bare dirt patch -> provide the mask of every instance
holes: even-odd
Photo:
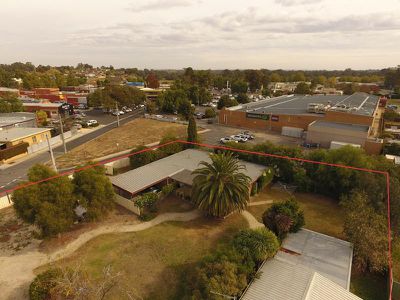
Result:
[[[36,247],[40,242],[40,240],[36,239],[37,233],[35,227],[26,223],[17,217],[16,213],[12,207],[8,207],[0,210],[0,255],[5,256],[14,255],[19,253],[23,250],[28,250]]]
[[[174,123],[163,122],[141,118],[132,121],[110,131],[72,150],[67,154],[57,158],[57,165],[61,168],[67,168],[83,164],[95,159],[126,150],[132,149],[140,145],[147,145],[158,141],[168,133],[170,133],[180,138],[185,137],[187,128],[185,125]]]

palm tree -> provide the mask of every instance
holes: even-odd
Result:
[[[225,154],[210,154],[212,163],[201,161],[200,165],[204,166],[192,172],[192,174],[196,175],[193,181],[192,195],[192,199],[197,207],[212,216],[223,217],[236,210],[242,211],[246,206],[249,199],[250,183],[252,179],[240,171],[245,170],[245,166],[239,164],[239,162],[231,153]]]

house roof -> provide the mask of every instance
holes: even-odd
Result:
[[[282,250],[278,252],[274,258],[265,262],[260,271],[260,277],[252,282],[241,299],[246,300],[314,300],[320,299],[333,300],[359,300],[360,298],[349,292],[352,258],[352,247],[350,243],[332,237],[308,230],[302,229],[297,233],[289,235],[282,245]]]
[[[293,234],[289,234],[283,243],[281,248],[289,250],[292,253],[296,253],[297,255],[290,254],[282,251],[278,252],[277,257],[293,264],[306,266],[318,272],[329,279],[346,289],[349,289],[353,250],[351,243],[329,236],[306,229],[303,229],[298,232]]]
[[[188,149],[175,154],[122,174],[110,178],[113,185],[133,194],[141,191],[155,184],[173,176],[183,171],[184,170],[193,171],[198,168],[201,161],[211,162],[209,156],[209,152],[193,149]],[[265,166],[255,164],[243,161],[240,162],[247,168],[243,171],[254,181],[257,180],[265,170]]]
[[[195,175],[192,174],[192,171],[185,169],[184,169],[179,172],[171,176],[170,178],[178,182],[185,184],[189,186],[192,186]]]
[[[52,129],[46,128],[26,128],[12,127],[14,128],[0,130],[0,141],[3,142],[10,142],[18,140],[37,134],[50,131]]]
[[[358,297],[312,269],[299,265],[289,263],[278,258],[273,258],[264,263],[260,270],[260,276],[253,281],[241,299],[244,300],[318,300],[322,299],[327,300],[358,300],[362,299]]]
[[[36,119],[36,117],[34,113],[17,112],[15,113],[0,113],[0,127],[3,127],[15,124],[22,123],[34,120]]]

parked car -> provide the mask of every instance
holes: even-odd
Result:
[[[82,124],[78,123],[73,123],[73,127],[74,127],[79,130],[82,129]]]
[[[234,139],[233,139],[230,137],[223,137],[225,138],[221,138],[220,141],[221,144],[225,144],[229,142],[239,143],[238,142],[238,141]]]
[[[132,109],[128,107],[125,109],[125,112],[132,112]]]
[[[243,131],[245,132],[241,132],[239,135],[246,137],[248,140],[253,140],[255,138],[254,135],[253,135],[248,131]]]
[[[96,120],[89,120],[85,123],[89,126],[92,126],[98,124],[98,121]]]
[[[78,104],[77,107],[79,109],[88,109],[88,106],[85,104]]]
[[[237,141],[238,142],[243,143],[247,142],[248,139],[243,136],[239,135],[232,135],[231,137],[232,139]]]

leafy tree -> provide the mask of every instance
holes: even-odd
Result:
[[[196,122],[193,115],[192,115],[189,117],[189,121],[187,131],[187,141],[190,142],[198,142],[198,139]],[[186,146],[189,148],[193,148],[196,146],[194,145],[190,145],[190,144]]]
[[[73,224],[75,216],[74,209],[76,200],[73,193],[74,188],[72,183],[68,177],[60,177],[47,181],[31,185],[15,191],[13,195],[14,207],[18,215],[27,222],[36,224],[41,228],[43,236],[50,236],[66,230]],[[29,182],[36,182],[57,175],[53,170],[43,165],[34,165],[28,172],[28,176]]]
[[[46,126],[48,122],[47,121],[47,113],[44,111],[39,110],[39,111],[36,112],[36,118],[38,122],[41,126]]]
[[[90,220],[98,220],[107,215],[113,207],[114,201],[114,191],[111,183],[109,179],[105,174],[105,169],[101,166],[97,166],[74,173],[73,181],[75,194],[80,200],[80,204],[87,209],[86,217]]]
[[[274,204],[264,212],[263,217],[263,222],[266,227],[276,234],[277,237],[281,240],[283,240],[289,232],[297,232],[305,224],[303,211],[301,211],[298,204],[296,200],[290,199],[284,202]]]
[[[249,89],[254,92],[255,91],[260,89],[263,83],[263,77],[264,77],[261,71],[257,70],[246,70],[245,73],[246,79],[249,84]]]
[[[205,111],[205,117],[208,118],[214,118],[216,117],[216,113],[214,109],[210,108],[207,108]]]
[[[237,99],[238,102],[244,104],[244,103],[248,103],[249,102],[249,98],[248,98],[247,94],[243,93],[239,93],[241,94],[238,94]]]
[[[8,95],[0,97],[0,113],[5,113],[18,112],[23,111],[23,108],[21,100],[20,100],[15,96],[11,94]]]
[[[189,119],[192,114],[193,114],[194,110],[190,101],[186,100],[183,100],[179,102],[178,106],[178,110],[177,110],[179,114],[183,116],[185,119]]]
[[[368,269],[372,271],[376,271],[381,272],[385,270],[387,266],[387,223],[385,217],[375,212],[370,204],[366,195],[356,191],[343,198],[341,204],[345,212],[345,216],[344,231],[349,241],[353,243],[354,247],[354,265],[360,270],[364,271]]]
[[[300,82],[296,87],[295,91],[293,92],[296,94],[304,94],[302,95],[310,94],[311,92],[310,88],[308,84],[304,82]]]
[[[253,261],[258,264],[265,260],[274,256],[279,249],[279,243],[277,238],[274,233],[269,230],[265,228],[255,229],[256,230],[250,229],[242,230],[233,237],[232,244],[235,250],[244,255],[252,257]]]
[[[183,150],[183,145],[180,143],[172,143],[170,144],[159,148],[159,151],[163,153],[167,156],[177,153]],[[161,145],[176,141],[178,140],[178,137],[174,134],[171,132],[169,132],[164,135],[159,144]]]
[[[150,88],[155,88],[153,89],[159,88],[160,85],[156,74],[152,72],[146,77],[146,86]]]
[[[212,98],[211,94],[206,87],[201,87],[199,91],[199,103],[202,104],[208,103],[210,102]]]
[[[217,108],[220,109],[222,109],[224,107],[230,107],[238,105],[238,103],[235,99],[231,99],[228,95],[223,95],[218,102]]]
[[[147,101],[146,108],[147,113],[152,114],[156,112],[156,104],[152,101],[148,102]]]
[[[271,90],[266,87],[264,87],[262,91],[262,96],[267,97],[271,97],[272,95],[272,94]]]
[[[272,73],[269,78],[269,81],[272,82],[281,82],[285,81],[280,74],[276,73]]]
[[[239,80],[232,82],[231,87],[232,94],[233,93],[247,93],[248,87],[247,83],[245,81],[241,80]]]
[[[210,154],[212,163],[201,161],[200,165],[204,166],[192,172],[195,176],[193,182],[192,195],[192,199],[198,207],[209,215],[219,217],[223,217],[236,210],[242,210],[246,207],[249,197],[251,179],[241,171],[245,168],[239,162],[231,153],[223,154]]]
[[[130,167],[134,169],[148,164],[165,156],[165,154],[158,150],[154,151],[155,150],[151,150],[147,151],[144,151],[140,153],[130,156]],[[145,146],[138,146],[138,147],[132,150],[131,153],[135,153],[143,150],[147,150],[149,148]]]

